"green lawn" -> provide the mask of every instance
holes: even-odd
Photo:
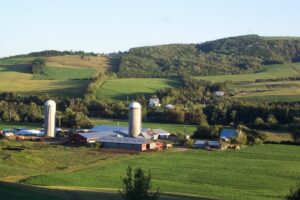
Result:
[[[148,97],[152,94],[156,92],[157,90],[162,89],[166,87],[177,87],[179,84],[177,79],[157,78],[122,78],[120,79],[116,79],[104,81],[99,87],[96,96],[101,99],[106,99],[115,100],[126,101],[128,96],[128,100],[132,100],[133,99],[138,95],[144,95]]]
[[[193,125],[175,124],[159,123],[147,122],[143,122],[142,125],[142,127],[147,128],[159,128],[164,129],[171,132],[177,133],[179,132],[191,135],[196,131],[197,127],[197,125]],[[112,125],[113,125],[128,126],[128,120],[107,119],[98,119],[92,118],[94,119],[90,119],[95,123],[93,124]]]
[[[262,67],[262,68],[259,72],[255,73],[244,74],[226,75],[206,76],[196,76],[195,79],[202,80],[217,82],[232,81],[236,82],[243,81],[253,81],[257,79],[268,79],[279,78],[295,76],[299,76],[300,74],[300,63],[292,63],[288,64],[268,65]]]
[[[162,192],[170,192],[203,196],[207,196],[224,199],[280,199],[289,192],[289,188],[293,186],[299,181],[300,175],[300,147],[296,146],[280,145],[261,145],[252,147],[246,147],[239,151],[213,151],[191,150],[187,152],[170,151],[153,153],[145,153],[115,158],[108,158],[104,161],[100,161],[91,167],[87,166],[83,169],[71,172],[63,171],[34,176],[28,178],[22,181],[23,183],[39,185],[94,187],[105,188],[119,188],[121,185],[120,177],[124,176],[125,168],[129,165],[134,167],[139,166],[146,170],[151,170],[153,179],[153,188],[159,187]],[[56,158],[52,157],[51,162],[59,157],[59,153]],[[48,152],[47,157],[52,154]]]

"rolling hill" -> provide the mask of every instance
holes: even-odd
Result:
[[[259,70],[261,65],[278,64],[300,61],[300,38],[261,37],[256,35],[247,35],[245,36],[233,37],[197,44],[181,44],[163,45],[135,48],[130,49],[127,54],[122,57],[118,75],[122,77],[170,77],[177,76],[181,74],[200,75],[235,74],[239,73],[252,72]]]
[[[124,101],[132,99],[139,95],[144,95],[148,97],[159,89],[166,87],[178,87],[177,79],[178,75],[190,75],[196,79],[216,82],[231,81],[235,82],[228,86],[227,91],[239,99],[252,100],[254,96],[259,96],[258,101],[284,101],[284,95],[289,96],[288,101],[298,101],[300,97],[295,84],[283,79],[282,87],[274,86],[273,81],[269,80],[259,84],[252,83],[249,87],[240,82],[247,81],[254,82],[258,79],[268,79],[292,77],[299,76],[300,50],[300,38],[292,37],[263,37],[255,35],[248,35],[221,39],[197,44],[175,44],[133,48],[126,52],[110,57],[104,55],[100,56],[94,53],[74,52],[44,51],[0,59],[0,92],[14,92],[24,94],[33,94],[37,95],[46,94],[63,97],[82,97],[92,78],[101,72],[115,72],[119,78],[106,79],[97,83],[95,95],[97,99],[106,99],[114,101]],[[31,74],[29,63],[36,57],[46,57],[47,66],[44,74]],[[283,90],[285,91],[283,96],[279,96]],[[267,88],[263,91],[258,87]],[[292,83],[293,87],[289,88]]]
[[[37,57],[20,57],[4,58],[0,59],[0,92],[14,92],[27,95],[28,94],[36,94],[34,95],[48,94],[51,96],[73,96],[78,97],[82,96],[90,81],[99,71],[104,72],[110,69],[110,61],[108,57],[104,56],[86,56],[82,57],[78,55],[70,55],[66,56],[52,56],[46,57],[46,69],[44,74],[31,74],[30,69],[30,62]]]

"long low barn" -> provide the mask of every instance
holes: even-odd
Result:
[[[100,142],[103,146],[105,148],[123,149],[128,150],[143,151],[148,150],[152,150],[156,148],[156,143],[150,140],[151,139],[141,138],[143,137],[136,138],[117,136],[110,132],[94,133],[90,132],[92,133],[82,133],[76,134],[70,137],[70,142],[77,143],[77,144],[84,143],[93,143]]]
[[[143,138],[138,138],[120,137],[103,137],[105,138],[100,138],[99,141],[103,146],[104,148],[123,149],[128,150],[141,151],[152,150],[156,149],[156,143],[155,143],[150,140]]]

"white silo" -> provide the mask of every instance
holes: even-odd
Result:
[[[137,102],[132,102],[129,106],[129,136],[133,137],[137,137],[141,132],[141,105]]]
[[[46,136],[51,137],[55,137],[55,119],[56,109],[56,105],[55,101],[51,100],[49,100],[45,102],[44,109],[44,131]]]

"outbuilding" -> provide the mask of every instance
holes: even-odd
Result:
[[[141,151],[152,150],[156,149],[156,143],[155,143],[150,140],[143,138],[137,138],[123,137],[117,138],[119,137],[103,137],[105,138],[100,138],[98,141],[102,144],[103,148],[121,149],[128,150]]]
[[[220,149],[221,147],[221,145],[219,141],[217,140],[196,140],[194,144],[195,149],[196,148],[205,149]]]
[[[240,132],[239,130],[233,129],[226,128],[222,129],[220,136],[220,139],[225,140],[223,141],[228,141],[234,138],[239,136]]]

